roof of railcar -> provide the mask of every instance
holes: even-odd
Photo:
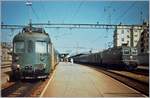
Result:
[[[14,38],[14,40],[17,40],[23,38],[30,38],[31,37],[36,38],[47,39],[47,37],[50,41],[51,43],[51,40],[48,34],[48,32],[47,34],[43,28],[29,27],[28,25],[26,28],[25,26],[22,30],[22,32],[18,33]]]

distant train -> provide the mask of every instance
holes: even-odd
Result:
[[[26,26],[28,27],[23,28],[22,32],[21,32],[14,37],[13,42],[13,49],[12,56],[13,60],[11,68],[12,68],[13,77],[26,78],[47,78],[49,74],[55,67],[59,62],[59,55],[57,51],[55,50],[48,34],[48,33],[45,32],[43,28],[37,28],[30,26]]]
[[[72,57],[76,63],[91,64],[97,65],[107,68],[120,69],[124,69],[131,70],[136,68],[138,64],[137,53],[137,48],[133,47],[121,46],[123,47],[111,48],[110,48],[101,52],[88,54],[83,54],[77,55]]]

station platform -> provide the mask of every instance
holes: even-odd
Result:
[[[41,97],[143,97],[146,96],[137,91],[114,79],[106,75],[91,68],[90,67],[78,64],[74,64],[61,62],[59,65],[57,65],[56,69],[53,74],[48,83],[45,87],[42,93],[41,92]]]
[[[137,68],[139,69],[148,70],[149,70],[149,66],[138,66]]]

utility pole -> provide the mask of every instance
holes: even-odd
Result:
[[[130,30],[130,46],[133,47],[134,46],[133,37],[133,27],[134,29],[133,25]]]
[[[141,10],[140,14],[140,18],[142,24],[143,22],[143,12]]]
[[[113,42],[108,42],[108,48],[112,48],[111,47],[113,44]]]
[[[105,41],[105,49],[107,49],[107,43]]]

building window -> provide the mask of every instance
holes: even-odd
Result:
[[[149,49],[148,45],[147,44],[147,49]]]
[[[124,34],[124,30],[122,30],[121,33]]]
[[[122,41],[124,41],[124,38],[122,38]]]
[[[142,42],[141,45],[142,48],[144,46]]]
[[[137,43],[137,40],[133,41]]]
[[[134,29],[134,32],[137,32],[137,29]]]
[[[129,34],[128,36],[127,34],[127,38],[130,38]]]
[[[144,51],[144,49],[141,49],[141,53],[145,52]]]
[[[136,35],[138,34],[134,35],[136,37],[139,35]]]

